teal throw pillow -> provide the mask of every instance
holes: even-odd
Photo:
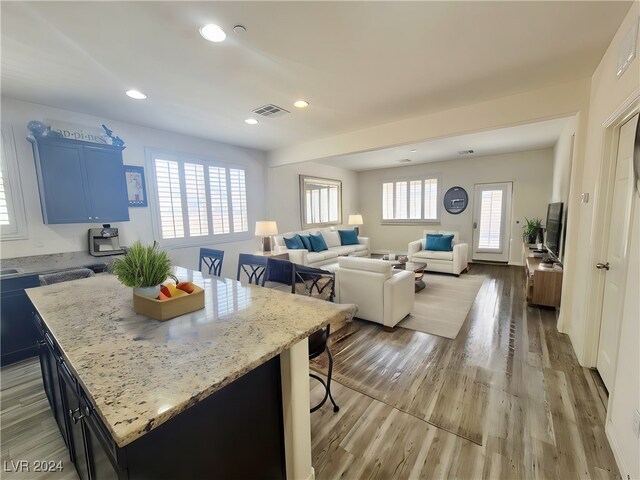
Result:
[[[423,249],[426,250],[432,250],[434,249],[429,247],[435,245],[436,239],[442,237],[442,234],[426,234],[425,239],[423,245],[424,245]]]
[[[445,235],[433,236],[427,235],[427,250],[436,251],[443,251],[448,252],[453,250],[452,243],[454,235]]]
[[[287,249],[304,249],[305,247],[303,243],[303,242],[298,234],[297,234],[290,238],[283,237]]]
[[[354,230],[339,230],[338,232],[340,236],[341,245],[359,245],[358,236]]]
[[[313,249],[311,245],[310,238],[308,235],[298,235],[298,236],[301,240],[304,246],[304,249],[308,250],[309,252],[313,252]]]
[[[319,252],[323,251],[328,250],[328,248],[322,234],[316,234],[318,235],[310,234],[309,236],[311,245],[313,249],[314,252]]]

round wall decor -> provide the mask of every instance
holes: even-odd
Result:
[[[468,204],[468,195],[465,189],[461,187],[457,186],[449,189],[445,194],[443,200],[444,207],[448,213],[453,214],[459,214],[463,212],[466,208]]]

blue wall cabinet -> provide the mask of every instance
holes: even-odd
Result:
[[[94,223],[129,221],[128,201],[122,154],[123,147],[58,138],[28,137],[33,147],[44,224]]]

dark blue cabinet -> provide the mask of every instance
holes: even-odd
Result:
[[[33,146],[44,224],[119,222],[129,220],[128,202],[122,154],[123,147],[57,138],[38,137],[29,139]]]
[[[32,318],[33,314],[33,307],[24,290],[26,288],[40,286],[37,274],[28,276],[1,280],[0,285],[1,293],[0,310],[1,332],[0,330],[1,353],[0,361],[2,366],[27,358],[38,355],[38,332]]]

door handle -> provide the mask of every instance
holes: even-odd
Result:
[[[80,406],[74,410],[70,409],[69,409],[68,413],[73,421],[74,425],[75,424],[87,415],[83,414],[80,410]],[[76,415],[79,414],[78,416]]]
[[[604,269],[608,271],[610,269],[610,265],[608,261],[607,263],[597,263],[596,266],[597,269]]]
[[[473,222],[473,228],[476,229],[477,229],[477,222]]]

